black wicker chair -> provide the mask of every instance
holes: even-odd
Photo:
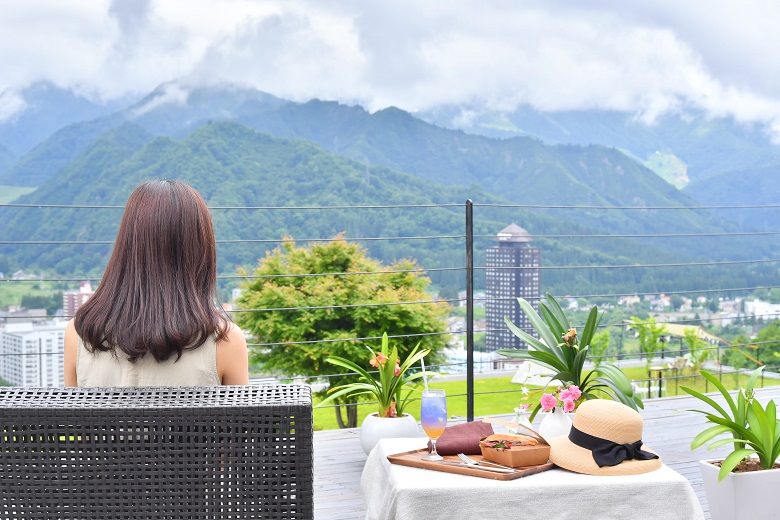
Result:
[[[311,392],[308,386],[275,385],[190,388],[0,388],[0,519],[244,519],[311,519],[313,515],[313,437]]]

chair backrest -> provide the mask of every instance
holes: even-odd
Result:
[[[676,371],[680,371],[682,370],[687,366],[688,362],[688,358],[681,356],[677,356],[674,360],[672,364],[672,368]]]
[[[129,518],[247,519],[265,518],[306,519],[313,517],[313,441],[311,389],[305,385],[274,385],[189,388],[120,388],[66,389],[0,388],[0,519],[98,519]]]

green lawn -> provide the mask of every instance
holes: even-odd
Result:
[[[512,377],[475,379],[475,395],[474,400],[475,416],[505,415],[513,413],[513,409],[522,401],[521,385],[510,382]],[[466,416],[466,381],[461,381],[431,383],[430,387],[446,389],[448,410],[450,416]],[[717,390],[702,377],[680,377],[676,389],[674,380],[668,380],[666,384],[669,395],[687,395],[678,387],[686,386],[702,392],[713,392]],[[334,409],[330,407],[314,408],[314,430],[337,429],[337,424]],[[740,375],[734,374],[723,374],[722,381],[727,388],[735,389],[747,382],[749,375],[745,373]],[[643,367],[623,369],[625,374],[632,380],[647,379],[647,370]],[[360,423],[366,415],[376,411],[376,405],[362,404],[358,406],[358,422]],[[419,419],[419,398],[409,403],[406,411]],[[764,379],[764,386],[780,385],[780,380]],[[657,393],[657,385],[652,387]],[[757,387],[762,385],[760,378]],[[315,398],[315,406],[319,399]],[[654,391],[652,395],[657,395]],[[538,399],[538,395],[533,398]]]
[[[35,191],[36,187],[28,187],[14,186],[0,185],[0,203],[9,203],[21,196]]]
[[[48,296],[55,292],[52,282],[41,282],[37,280],[13,281],[4,281],[0,280],[0,308],[5,308],[11,305],[20,305],[24,295],[35,295]]]

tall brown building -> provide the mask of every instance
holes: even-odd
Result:
[[[65,317],[73,317],[80,306],[87,301],[88,298],[92,296],[93,293],[90,281],[85,281],[80,284],[79,291],[71,291],[63,293],[63,312]]]
[[[530,322],[521,309],[517,301],[518,296],[528,300],[538,312],[538,304],[541,293],[541,250],[530,245],[532,238],[526,230],[513,223],[500,231],[496,236],[497,246],[492,246],[486,249],[486,351],[492,351],[504,348],[526,348],[526,345],[509,330],[504,320],[507,316],[515,325],[537,337]]]

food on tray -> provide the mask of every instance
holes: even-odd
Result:
[[[485,438],[480,441],[480,446],[500,450],[512,449],[513,447],[528,446],[535,446],[539,444],[538,440],[532,437],[523,435],[494,434]]]
[[[529,436],[521,435],[495,434],[484,438],[480,442],[480,448],[484,459],[506,466],[515,468],[539,465],[547,463],[549,456],[550,446],[542,440]]]

